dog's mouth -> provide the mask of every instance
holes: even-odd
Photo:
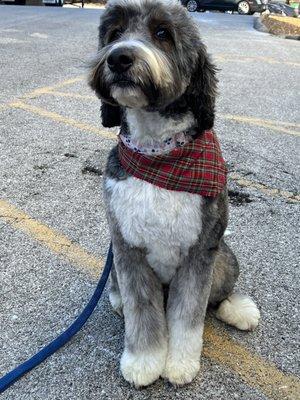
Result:
[[[135,82],[131,79],[123,76],[121,77],[116,77],[112,80],[111,85],[117,86],[123,88],[132,88],[137,86],[136,82]]]
[[[139,108],[144,107],[148,105],[148,100],[141,86],[135,82],[131,79],[126,77],[118,77],[113,79],[110,85],[110,93],[112,98],[120,105],[126,107],[135,108]]]

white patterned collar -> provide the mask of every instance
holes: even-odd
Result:
[[[129,135],[119,133],[119,137],[123,144],[127,147],[136,152],[147,155],[159,155],[166,154],[170,152],[174,149],[183,146],[193,140],[192,131],[179,132],[172,137],[168,138],[162,141],[153,141],[148,145],[137,140],[135,140]]]

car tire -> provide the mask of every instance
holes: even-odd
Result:
[[[249,15],[251,13],[250,6],[247,0],[243,0],[238,3],[238,7],[237,10],[240,15]]]
[[[198,4],[196,0],[188,0],[186,4],[186,7],[189,12],[196,12],[198,9]]]

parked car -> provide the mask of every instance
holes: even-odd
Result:
[[[63,6],[64,2],[64,0],[41,0],[43,1],[35,0],[36,1],[31,0],[30,3],[31,5],[35,5],[39,6],[43,4],[40,3],[42,3],[46,6]],[[26,0],[2,0],[3,3],[6,4],[22,5],[26,5]],[[0,0],[0,4],[1,2],[1,0]]]
[[[268,3],[268,10],[273,14],[278,14],[283,16],[294,17],[298,17],[299,15],[300,6],[299,2],[291,1],[288,3],[281,1],[277,0],[273,0]]]
[[[7,5],[11,4],[16,5],[24,5],[26,4],[26,0],[2,0],[3,3]]]
[[[62,7],[64,3],[64,0],[42,0],[45,6],[57,6]]]
[[[266,10],[267,6],[268,0],[181,0],[182,4],[186,7],[188,11],[192,12],[199,11],[211,10],[226,11],[237,11],[239,14],[250,15],[254,14],[256,12],[262,12]]]

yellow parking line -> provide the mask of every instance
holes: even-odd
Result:
[[[218,113],[216,114],[222,118],[229,119],[235,119],[239,121],[253,123],[262,124],[267,125],[271,127],[275,126],[280,125],[287,127],[295,128],[300,130],[300,124],[283,121],[263,119],[234,115]],[[53,90],[50,91],[45,94],[56,96],[63,97],[77,98],[85,100],[93,100],[99,102],[99,99],[94,95],[82,95],[77,93],[71,92],[64,92]]]
[[[21,97],[23,99],[35,98],[47,93],[53,90],[67,86],[80,82],[84,80],[84,76],[79,76],[74,78],[68,79],[53,85],[54,86],[48,86],[36,89],[31,92],[26,94]]]
[[[272,187],[270,187],[262,183],[257,182],[247,179],[241,175],[236,173],[232,173],[229,175],[231,180],[235,181],[239,186],[250,188],[253,188],[271,197],[279,197],[287,199],[289,202],[296,203],[300,202],[300,195],[291,192],[286,190],[283,190]]]
[[[252,62],[263,62],[271,64],[278,64],[282,65],[282,64],[291,66],[296,67],[300,67],[300,63],[290,61],[286,61],[274,59],[269,57],[235,57],[234,55],[226,54],[218,54],[216,55],[215,55],[214,59],[219,62],[239,62],[243,63]]]
[[[241,345],[232,340],[225,331],[217,329],[210,324],[207,324],[204,335],[204,356],[232,370],[247,384],[265,393],[270,399],[277,400],[296,400],[297,396],[300,392],[300,380],[295,376],[283,373],[273,364],[254,354]],[[98,275],[103,266],[102,260],[98,259],[57,231],[40,222],[35,220],[25,213],[4,200],[0,200],[0,218],[4,220],[16,229],[20,230],[27,234],[49,249],[57,255],[63,257],[72,263],[83,268],[94,278]]]
[[[51,112],[42,108],[30,105],[23,102],[17,101],[18,102],[13,102],[9,104],[10,107],[24,110],[52,120],[56,122],[64,123],[65,124],[82,130],[96,134],[108,139],[116,139],[116,134],[113,133],[107,130],[102,130],[94,126],[66,117],[54,112]]]
[[[39,97],[57,89],[74,84],[75,83],[80,82],[84,80],[84,76],[79,76],[77,77],[68,79],[53,85],[53,86],[42,87],[36,89],[31,92],[27,93],[22,96],[17,100],[15,101],[17,102],[22,99],[31,99]],[[3,103],[5,104],[0,104],[0,111],[9,107],[9,103]]]
[[[281,126],[276,126],[279,125],[284,125],[294,127],[299,130],[299,124],[285,123],[281,121],[274,121],[256,118],[251,117],[239,116],[240,115],[223,114],[221,113],[217,115],[221,118],[228,120],[244,123],[252,125],[260,126],[269,129],[267,130],[272,130],[281,132],[286,133],[291,135],[300,136],[300,131],[295,130],[287,129]]]
[[[54,253],[67,259],[72,263],[82,268],[94,278],[98,276],[103,264],[101,260],[90,254],[81,247],[56,230],[50,228],[46,225],[30,217],[30,216],[4,200],[0,198],[0,218],[8,223],[15,228],[22,231],[30,236],[52,251]]]
[[[297,136],[300,135],[300,131],[298,132],[300,128],[300,124],[281,121],[262,119],[250,117],[235,115],[218,113],[218,116],[221,118],[238,122],[246,123],[252,125],[260,126],[269,129],[267,130],[272,130]],[[96,96],[88,95],[83,95],[75,93],[67,92],[62,92],[54,90],[50,90],[41,94],[44,94],[62,97],[76,98],[84,100],[93,101],[100,101]],[[295,130],[284,128],[289,127],[296,129]]]
[[[44,94],[56,96],[61,97],[77,98],[79,99],[95,101],[101,101],[94,95],[83,95],[76,93],[68,92],[64,92],[51,90],[52,91],[50,91]]]
[[[266,361],[256,354],[251,352],[241,345],[233,341],[225,331],[219,332],[209,323],[204,332],[204,348],[203,355],[232,370],[250,386],[260,390],[271,399],[276,400],[299,400],[300,386],[300,382],[299,378],[290,374],[285,374],[277,368],[275,364]]]
[[[83,123],[70,118],[65,117],[57,113],[51,112],[41,108],[27,104],[21,101],[18,101],[7,104],[9,105],[1,105],[4,109],[8,106],[23,109],[59,122],[76,127],[80,129],[101,135],[110,139],[115,139],[115,135],[108,131],[100,129],[89,124]],[[296,123],[263,119],[236,115],[218,113],[218,117],[228,120],[263,127],[267,129],[284,133],[296,136],[300,136],[300,125]],[[82,95],[74,93],[70,93],[53,91],[52,89],[46,92],[43,88],[39,95],[45,94],[61,96],[63,97],[78,98],[86,100],[100,101],[94,96],[86,95]],[[285,128],[285,126],[295,128],[295,130]]]
[[[3,110],[7,109],[8,107],[9,109],[9,105],[7,104],[0,104],[0,111]]]

